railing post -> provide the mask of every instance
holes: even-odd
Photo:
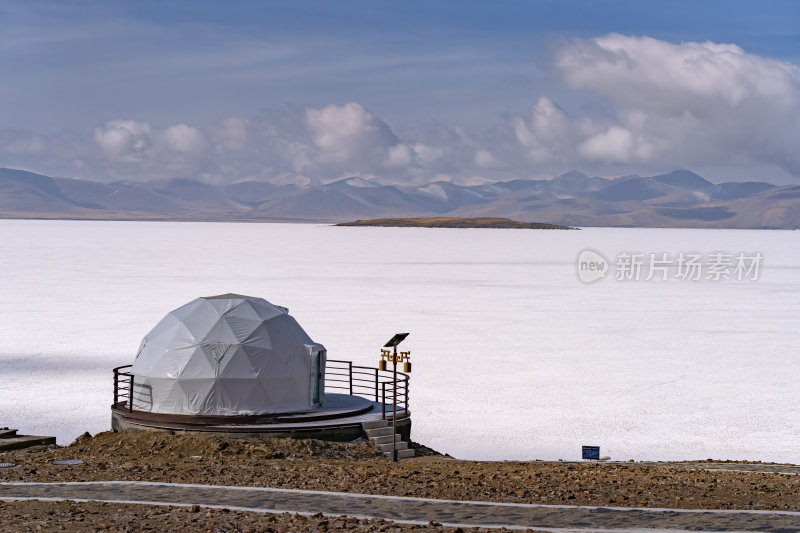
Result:
[[[349,393],[352,397],[353,393],[353,378],[352,365],[352,361],[348,361],[349,371]]]
[[[382,382],[382,419],[386,419],[386,415],[385,411],[386,407],[386,382]]]
[[[113,391],[114,397],[113,405],[116,406],[118,403],[118,382],[119,378],[118,376],[118,372],[115,368],[114,371],[114,387]]]
[[[404,382],[405,409],[405,413],[407,417],[408,415],[408,394],[409,379],[407,375]]]
[[[378,368],[374,368],[375,374],[375,402],[377,403],[379,400],[379,376],[378,372],[379,372]]]
[[[128,402],[129,406],[129,412],[133,412],[133,397],[134,379],[134,375],[130,373],[129,388],[129,398]]]

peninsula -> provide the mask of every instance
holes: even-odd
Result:
[[[336,224],[336,226],[366,226],[389,227],[415,227],[438,228],[479,228],[512,229],[556,229],[560,230],[577,229],[561,225],[545,223],[530,223],[517,221],[506,218],[490,217],[463,218],[458,217],[425,217],[421,218],[382,218],[356,221]]]

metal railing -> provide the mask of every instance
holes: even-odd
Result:
[[[112,406],[117,408],[126,409],[131,413],[133,410],[133,403],[134,375],[129,372],[123,372],[122,369],[129,369],[133,365],[124,365],[113,369],[114,379],[114,402]]]
[[[385,420],[387,413],[387,405],[391,417],[392,404],[404,408],[404,416],[408,416],[409,392],[409,375],[402,372],[397,371],[397,389],[395,393],[393,385],[393,374],[391,370],[381,370],[377,368],[354,365],[349,361],[328,359],[326,364],[325,377],[326,390],[344,391],[348,394],[364,397],[382,405],[382,415]],[[112,407],[132,412],[133,408],[135,376],[127,370],[133,365],[124,365],[113,369],[114,381],[114,402]],[[143,400],[137,397],[137,403]]]
[[[382,404],[383,419],[387,414],[387,404],[390,412],[392,404],[396,404],[398,408],[402,406],[406,416],[408,412],[409,394],[409,374],[397,371],[397,390],[395,394],[393,383],[393,374],[391,370],[379,370],[378,368],[353,365],[351,361],[327,359],[325,372],[326,388],[339,391],[346,391],[347,394],[361,396]]]

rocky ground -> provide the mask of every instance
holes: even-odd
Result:
[[[11,452],[0,455],[0,463],[14,463],[16,467],[0,469],[0,481],[55,481],[134,480],[248,486],[262,486],[451,499],[552,504],[653,507],[783,510],[800,511],[800,476],[762,473],[692,470],[673,463],[669,467],[630,464],[462,461],[435,455],[390,464],[370,443],[348,444],[305,440],[265,439],[241,441],[161,432],[130,434],[106,432],[92,437],[86,434],[67,447]],[[296,531],[379,530],[383,527],[409,529],[380,521],[335,520],[284,515],[275,516],[185,508],[158,508],[130,505],[23,502],[0,503],[0,522],[15,530],[97,529],[102,525],[115,530],[162,530],[167,522],[171,528],[222,531]],[[71,466],[53,465],[52,460],[77,459],[85,463]]]

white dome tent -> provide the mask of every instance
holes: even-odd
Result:
[[[276,306],[261,298],[227,294],[218,296],[198,298],[166,315],[144,338],[131,370],[135,377],[133,407],[140,411],[185,415],[254,415],[299,412],[324,404],[325,347],[312,340],[285,308]]]

